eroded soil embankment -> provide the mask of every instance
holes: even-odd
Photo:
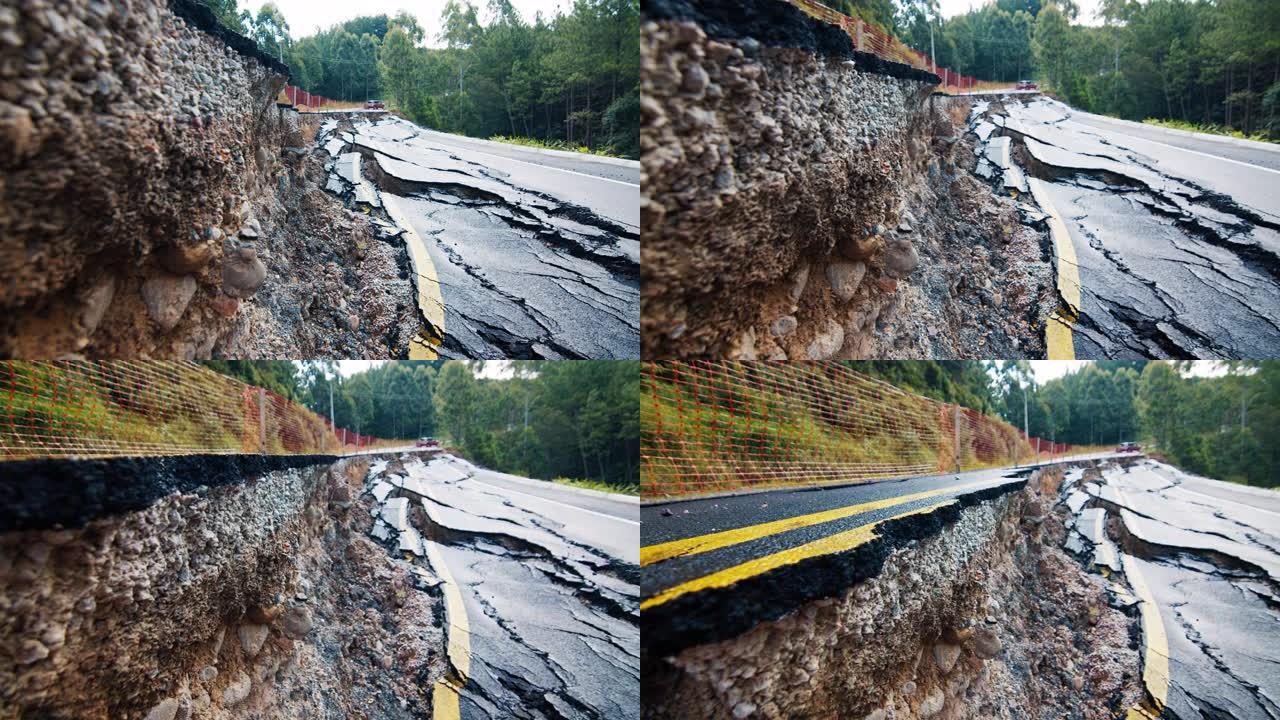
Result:
[[[1025,488],[965,507],[935,535],[894,547],[874,576],[829,597],[804,604],[777,620],[761,623],[732,639],[690,647],[664,657],[645,657],[643,701],[645,717],[783,717],[1060,719],[1069,708],[1072,717],[1103,720],[1140,700],[1140,662],[1132,640],[1136,621],[1110,605],[1104,579],[1087,573],[1061,549],[1062,519],[1047,510],[1056,502],[1060,474],[1048,471],[1033,476]]]
[[[235,469],[219,467],[210,485],[182,482],[153,498],[153,489],[173,483],[173,466],[159,463],[149,474],[144,461],[113,477],[116,483],[137,485],[137,492],[115,492],[109,503],[97,504],[101,488],[95,470],[85,480],[85,518],[62,507],[56,517],[30,502],[22,519],[28,530],[5,529],[0,545],[0,718],[173,718],[348,717],[413,718],[430,715],[430,687],[444,671],[441,601],[403,562],[366,537],[371,525],[372,498],[362,494],[368,459],[320,460],[308,464],[237,475]],[[24,475],[7,472],[0,480],[7,487],[25,482]],[[141,503],[141,509],[121,511],[122,503]]]
[[[992,195],[987,183],[974,175],[973,139],[964,133],[968,100],[932,96],[937,77],[854,52],[846,35],[778,2],[688,4],[672,1],[645,8],[650,20],[641,27],[642,95],[642,345],[645,356],[792,359],[893,357],[1017,357],[1043,354],[1043,320],[1056,303],[1045,232],[1024,225],[1011,198]]]
[[[381,357],[404,353],[415,326],[408,276],[398,271],[395,250],[373,241],[368,224],[323,193],[315,179],[322,170],[308,167],[311,135],[293,110],[275,105],[289,69],[247,40],[222,29],[206,6],[194,0],[140,0],[127,6],[91,0],[10,4],[0,9],[0,255],[0,356],[174,357],[334,355]]]

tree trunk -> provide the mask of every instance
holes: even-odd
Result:
[[[1245,136],[1249,135],[1251,127],[1252,93],[1252,76],[1253,64],[1249,63],[1247,74],[1246,95],[1245,99],[1246,103],[1245,112],[1244,130]]]
[[[591,91],[592,87],[589,81],[587,85],[586,109],[587,113],[586,145],[589,150],[593,149],[592,138],[593,123],[590,117],[591,105]]]

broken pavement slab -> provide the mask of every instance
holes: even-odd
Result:
[[[489,472],[447,454],[427,461],[406,456],[398,463],[374,465],[366,488],[380,503],[378,514],[397,526],[402,518],[415,533],[420,531],[429,569],[422,568],[422,581],[444,592],[451,671],[434,686],[435,719],[522,716],[533,710],[546,717],[579,718],[638,717],[639,687],[638,590],[633,566],[593,547],[590,538],[568,534],[573,508],[564,508],[554,517],[531,510],[472,478]],[[385,539],[402,547],[404,535]]]
[[[1208,160],[1199,174],[1194,166],[1168,162],[1168,151],[1152,157],[1152,147],[1072,121],[1070,110],[1045,98],[1023,103],[1011,100],[976,113],[975,124],[990,123],[993,127],[984,153],[997,168],[1011,144],[1024,146],[1030,159],[1030,188],[1050,224],[1058,266],[1059,288],[1064,304],[1045,327],[1049,355],[1058,359],[1122,357],[1183,358],[1269,357],[1280,344],[1280,234],[1268,212],[1280,213],[1280,207],[1260,208],[1254,195],[1214,195],[1213,189],[1241,187],[1207,182],[1217,171]]]
[[[1097,518],[1105,514],[1120,534],[1122,572],[1110,578],[1131,591],[1138,604],[1143,646],[1142,677],[1147,696],[1146,703],[1130,710],[1127,718],[1172,718],[1229,717],[1244,720],[1270,720],[1278,715],[1280,688],[1274,668],[1280,663],[1280,625],[1275,620],[1277,572],[1280,567],[1280,492],[1249,496],[1260,491],[1189,475],[1163,463],[1149,460],[1104,466],[1097,482],[1083,485],[1090,496],[1089,507],[1080,510],[1079,491],[1070,491],[1063,500],[1072,511],[1068,524],[1096,535]],[[1124,589],[1113,591],[1117,603],[1128,603],[1132,600]]]
[[[639,232],[625,217],[620,219],[581,190],[592,186],[592,180],[576,179],[561,192],[520,181],[534,170],[499,171],[486,158],[472,158],[469,150],[442,143],[410,123],[394,118],[375,121],[359,118],[334,126],[317,140],[337,154],[329,187],[359,203],[368,200],[367,186],[399,229],[410,258],[424,328],[410,349],[413,355],[450,358],[631,358],[639,356]],[[360,158],[372,180],[360,175]]]

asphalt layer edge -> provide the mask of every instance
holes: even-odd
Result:
[[[166,495],[241,483],[278,471],[332,464],[342,458],[334,455],[255,455],[198,454],[194,455],[74,460],[53,459],[0,462],[0,532],[81,527],[95,518],[140,510]]]
[[[731,587],[706,590],[676,598],[640,613],[644,654],[651,658],[671,656],[689,647],[719,642],[738,636],[760,623],[776,620],[808,602],[838,595],[855,584],[879,574],[884,562],[893,550],[908,543],[932,536],[959,519],[964,509],[1025,488],[1027,479],[956,496],[955,501],[926,514],[912,515],[878,524],[876,538],[851,550],[811,558],[740,581]]]
[[[855,70],[937,85],[941,83],[940,77],[928,71],[883,59],[876,55],[854,49],[851,37],[840,28],[810,17],[795,7],[779,0],[644,0],[641,11],[647,19],[693,21],[700,25],[709,38],[724,40],[742,40],[752,38],[767,47],[803,49],[821,56],[854,61]]]

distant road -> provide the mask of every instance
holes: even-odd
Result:
[[[1240,144],[1224,142],[1216,136],[1205,134],[1178,133],[1166,132],[1159,127],[1127,122],[1104,116],[1074,110],[1071,116],[1074,121],[1109,132],[1117,133],[1178,148],[1260,167],[1280,172],[1280,145],[1251,142],[1247,144]]]
[[[428,130],[425,134],[436,142],[455,147],[469,152],[480,153],[533,164],[553,169],[602,178],[638,188],[640,184],[640,173],[639,162],[627,160],[620,161],[582,153],[552,153],[518,145],[482,140],[465,136]]]

